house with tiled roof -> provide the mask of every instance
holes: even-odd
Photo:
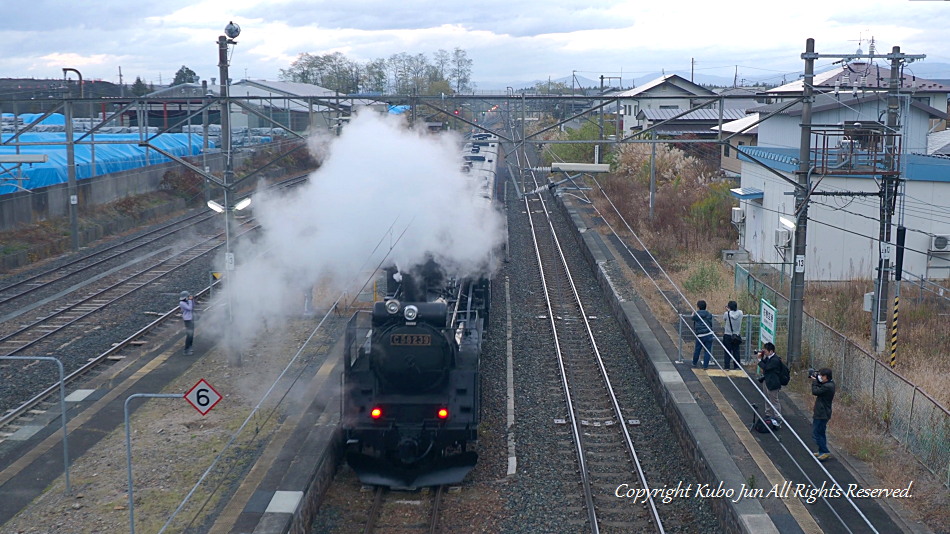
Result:
[[[662,76],[638,87],[617,93],[623,116],[623,130],[626,136],[633,132],[645,129],[652,119],[647,117],[657,117],[652,113],[661,111],[677,113],[682,113],[705,101],[716,97],[716,93],[675,74]]]
[[[883,93],[888,90],[891,72],[887,65],[882,65],[875,62],[844,62],[839,68],[815,74],[813,81],[813,86],[816,93],[832,94],[843,97],[850,94],[853,99],[872,93]],[[912,102],[947,112],[950,93],[950,86],[940,81],[921,78],[909,73],[902,73],[899,79],[899,88],[901,92],[909,95]],[[804,82],[800,79],[769,90],[765,93],[770,102],[781,102],[802,95]]]
[[[718,138],[721,129],[723,138],[729,138],[729,142],[721,145],[720,164],[720,169],[727,176],[731,178],[739,178],[741,171],[741,162],[739,158],[739,151],[744,147],[757,146],[759,113],[749,113],[738,119],[714,126],[710,129],[713,135]]]
[[[878,82],[878,68],[856,70],[844,69],[836,75],[817,78],[811,118],[809,194],[805,280],[875,279],[881,248],[879,240],[880,184],[884,175],[900,178],[902,185],[894,220],[907,228],[903,272],[925,278],[950,278],[950,219],[946,216],[950,202],[950,158],[929,155],[928,140],[932,126],[946,120],[946,86],[905,76],[898,99],[899,129],[893,132],[887,128],[887,81]],[[795,95],[791,83],[769,92],[774,103],[749,110],[758,114],[762,120],[757,126],[757,147],[731,147],[740,151],[740,187],[731,191],[739,201],[733,219],[739,229],[738,245],[756,263],[791,264],[796,217],[794,192],[798,177],[803,106],[800,102],[783,109]],[[842,90],[844,80],[851,81],[854,72],[866,73],[867,90]]]
[[[699,138],[713,138],[718,135],[714,128],[721,124],[746,117],[745,110],[741,109],[709,109],[699,109],[685,113],[686,109],[640,109],[637,116],[638,122],[642,129],[650,128],[655,125],[654,131],[658,137],[676,137],[688,134],[692,134]]]

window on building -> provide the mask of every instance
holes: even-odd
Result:
[[[679,109],[679,106],[677,105],[661,105],[660,104],[659,109]]]
[[[728,142],[723,145],[723,157],[727,157],[727,158],[731,156],[731,146]]]

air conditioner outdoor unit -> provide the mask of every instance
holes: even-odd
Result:
[[[731,211],[731,217],[732,223],[737,224],[742,224],[745,218],[745,214],[743,208],[739,207],[733,207]]]
[[[950,235],[936,235],[932,237],[930,250],[933,252],[945,252],[950,253]]]
[[[783,228],[777,228],[775,231],[775,246],[784,248],[790,246],[791,242],[791,233],[789,229]]]

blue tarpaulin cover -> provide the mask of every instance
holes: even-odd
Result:
[[[92,139],[88,136],[75,146],[76,180],[88,179],[94,175],[100,175],[170,161],[155,150],[148,150],[148,161],[146,161],[146,148],[135,145],[140,139],[139,134],[95,134],[95,173],[92,172],[91,144],[84,144]],[[46,154],[48,158],[46,163],[23,164],[21,170],[24,180],[20,182],[11,181],[18,176],[13,164],[0,164],[0,195],[12,193],[20,189],[13,184],[18,184],[26,190],[68,182],[65,137],[65,133],[35,133],[29,132],[19,136],[20,142],[39,143],[57,143],[61,144],[20,146],[19,154]],[[166,133],[154,137],[150,143],[173,155],[184,156],[200,154],[203,142],[201,135],[181,133]],[[0,155],[12,155],[17,153],[16,146],[0,145]],[[129,141],[129,144],[102,144],[107,141]],[[4,143],[13,135],[4,133],[1,138]],[[75,139],[83,134],[77,131]]]
[[[53,113],[39,124],[52,125],[65,125],[65,119],[64,115],[57,113]],[[30,124],[34,122],[38,119],[43,116],[43,114],[37,113],[22,113],[17,116],[23,124]],[[12,119],[14,118],[14,114],[10,113],[2,113],[3,118]]]

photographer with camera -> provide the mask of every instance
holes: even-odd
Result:
[[[776,353],[774,344],[770,342],[763,343],[763,349],[757,352],[758,362],[758,366],[762,371],[762,376],[758,378],[764,394],[771,404],[765,407],[765,416],[770,417],[780,416],[780,406],[779,395],[782,385],[782,380],[781,375],[784,364]]]
[[[193,355],[192,345],[194,337],[194,297],[187,291],[182,291],[180,294],[179,308],[181,312],[186,334],[183,355]]]
[[[832,415],[832,404],[836,388],[832,376],[832,370],[828,368],[823,368],[817,371],[809,369],[809,377],[812,381],[812,394],[816,397],[813,412],[813,438],[817,445],[818,451],[812,454],[822,462],[832,457],[827,447],[826,432],[827,425]]]

